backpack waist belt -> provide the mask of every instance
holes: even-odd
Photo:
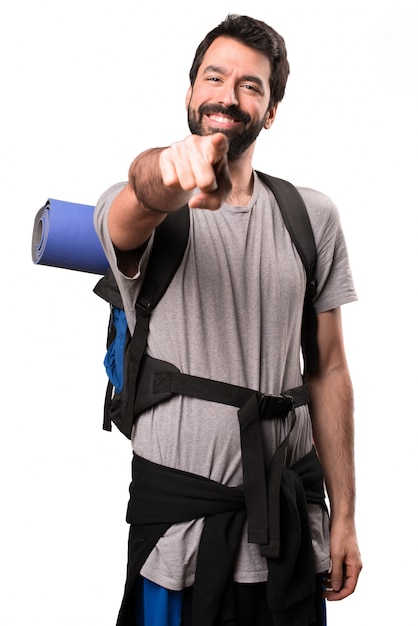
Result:
[[[248,527],[248,542],[260,544],[261,555],[268,557],[278,557],[280,550],[280,500],[279,495],[283,470],[286,466],[288,441],[296,420],[295,408],[307,404],[309,400],[308,385],[291,389],[280,395],[267,395],[252,389],[181,373],[174,365],[144,355],[135,404],[135,415],[139,415],[144,410],[177,394],[184,395],[237,407],[241,441],[244,497],[247,511]],[[284,419],[289,416],[291,420],[288,433],[277,449],[267,471],[265,465],[260,420],[265,419]]]

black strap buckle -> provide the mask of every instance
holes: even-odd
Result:
[[[271,419],[275,418],[284,419],[292,409],[294,400],[291,395],[266,395],[260,393],[258,397],[258,405],[261,419]]]
[[[137,311],[141,316],[146,318],[150,317],[152,310],[152,302],[147,299],[139,297],[136,302],[135,306]]]

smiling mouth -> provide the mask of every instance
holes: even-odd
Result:
[[[210,127],[211,130],[230,130],[235,129],[241,125],[245,125],[251,123],[251,118],[249,114],[241,110],[238,106],[232,105],[227,107],[214,103],[205,103],[200,106],[198,110],[198,114],[200,118],[200,122]]]
[[[209,121],[221,126],[226,126],[231,127],[241,122],[239,121],[241,120],[236,120],[230,117],[219,114],[207,114],[206,116]]]

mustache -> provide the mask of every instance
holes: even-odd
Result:
[[[238,106],[234,105],[229,106],[225,107],[219,104],[202,104],[198,109],[200,116],[214,114],[218,114],[226,116],[232,118],[234,121],[248,123],[252,120],[249,114],[241,110]]]

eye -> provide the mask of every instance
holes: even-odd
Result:
[[[261,93],[259,88],[253,84],[249,83],[245,83],[241,85],[244,89],[249,91],[253,91],[258,94]]]

